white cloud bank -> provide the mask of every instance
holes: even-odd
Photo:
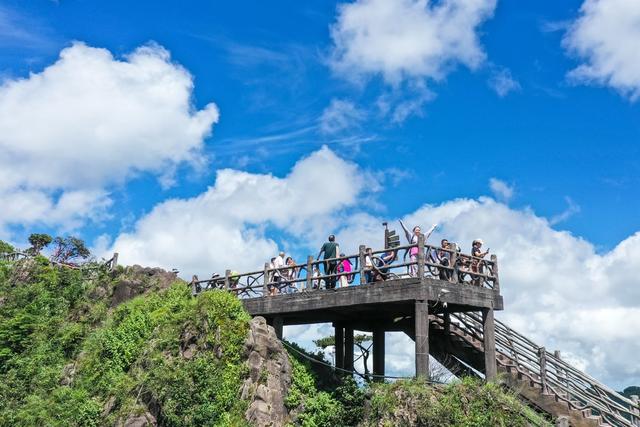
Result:
[[[220,273],[229,268],[241,271],[260,269],[279,249],[275,241],[268,237],[265,228],[272,227],[297,235],[308,235],[318,228],[325,229],[340,210],[353,204],[367,191],[366,181],[370,178],[354,164],[341,159],[326,147],[297,162],[288,175],[282,178],[227,169],[218,171],[215,184],[195,198],[169,200],[158,205],[147,215],[138,221],[133,232],[120,235],[113,244],[112,250],[120,253],[124,262],[180,268],[185,278],[194,273],[206,277],[214,272]]]
[[[567,232],[554,229],[551,222],[528,209],[518,210],[489,198],[453,200],[436,205],[425,205],[402,219],[409,225],[441,224],[429,241],[436,242],[445,237],[460,244],[465,252],[470,251],[470,241],[480,236],[499,258],[502,291],[506,309],[497,316],[547,348],[562,350],[563,354],[597,378],[616,387],[640,383],[640,367],[636,362],[640,347],[640,233],[633,234],[607,253],[598,253],[593,244]],[[214,185],[198,197],[165,201],[137,223],[132,232],[119,235],[111,249],[119,252],[124,262],[180,268],[185,278],[196,272],[203,277],[229,268],[244,271],[259,267],[279,249],[272,236],[278,235],[293,239],[293,251],[299,261],[310,251],[314,251],[328,233],[335,232],[344,252],[355,253],[360,243],[379,248],[382,233],[381,220],[389,220],[392,228],[399,228],[395,220],[375,216],[363,210],[360,203],[366,197],[371,177],[354,164],[337,157],[331,150],[324,148],[297,162],[287,176],[281,178],[232,170],[220,171]],[[413,346],[396,337],[389,341],[390,369],[396,374],[412,374],[400,371],[413,366]],[[289,329],[288,336],[310,343],[313,337],[309,329],[297,327]],[[312,329],[318,333],[327,333],[326,327]]]
[[[0,225],[42,223],[46,225],[72,227],[89,218],[98,218],[111,203],[107,188],[112,185],[119,185],[139,173],[151,173],[158,176],[163,184],[169,185],[178,166],[182,164],[198,165],[203,141],[210,133],[212,125],[218,120],[218,110],[213,103],[200,110],[195,110],[192,103],[193,79],[185,69],[171,61],[169,53],[161,47],[153,44],[140,47],[123,59],[116,59],[108,50],[96,48],[78,42],[61,51],[59,59],[39,73],[30,74],[27,78],[7,80],[0,87],[0,197],[3,201],[3,208],[0,212]]]
[[[637,57],[640,50],[640,2],[631,0],[585,0],[580,9],[580,15],[570,28],[563,41],[564,46],[572,53],[585,61],[569,73],[569,77],[578,82],[610,86],[632,101],[637,100],[640,95],[640,62]]]

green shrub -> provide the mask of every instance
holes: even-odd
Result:
[[[475,426],[523,427],[531,424],[544,426],[549,424],[544,420],[495,383],[483,383],[470,377],[445,386],[432,386],[421,380],[409,380],[386,384],[376,384],[372,386],[372,399],[365,425],[402,426],[458,426],[462,427]]]
[[[110,292],[93,293],[97,286],[109,290],[118,276],[100,272],[96,279],[84,279],[82,271],[52,267],[42,256],[29,261],[26,281],[11,284],[12,267],[10,263],[0,264],[0,295],[4,300],[0,318],[0,426],[93,426],[110,424],[140,410],[143,403],[152,402],[161,409],[158,417],[165,424],[179,426],[213,425],[242,426],[246,403],[239,399],[238,393],[246,371],[242,351],[250,319],[237,298],[227,292],[208,292],[194,299],[186,285],[180,284],[130,300],[109,311],[107,297],[95,298]],[[190,360],[180,356],[186,331],[190,333],[199,350]],[[64,367],[75,361],[76,371],[71,385],[60,385]],[[110,413],[105,417],[101,413],[107,401],[113,401]]]

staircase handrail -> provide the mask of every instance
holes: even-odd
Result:
[[[560,398],[579,410],[590,409],[595,410],[606,420],[613,420],[628,426],[634,426],[633,422],[639,418],[640,408],[636,403],[625,397],[559,358],[523,335],[496,319],[496,347],[497,351],[515,362],[516,368],[534,381],[549,389]],[[451,315],[467,333],[471,333],[476,339],[482,341],[483,330],[480,316],[472,313],[452,313]],[[514,360],[513,354],[517,354],[520,360]],[[557,391],[564,391],[566,397]]]

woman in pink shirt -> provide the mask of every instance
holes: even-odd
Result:
[[[352,266],[351,262],[347,259],[342,259],[339,263],[337,267],[337,273],[348,273],[352,272]],[[345,287],[349,286],[349,282],[352,275],[343,275],[339,277],[340,287]],[[346,254],[340,254],[340,257],[344,257]]]

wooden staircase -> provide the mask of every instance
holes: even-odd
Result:
[[[530,405],[549,414],[555,418],[563,416],[568,418],[570,426],[577,427],[619,426],[626,427],[640,426],[640,406],[595,380],[502,323],[496,320],[496,345],[498,373],[501,382],[518,393]],[[482,375],[484,371],[483,329],[480,316],[472,313],[456,313],[449,316],[441,315],[431,315],[429,321],[429,349],[432,356],[456,375]],[[413,330],[406,330],[407,334],[413,338]]]

